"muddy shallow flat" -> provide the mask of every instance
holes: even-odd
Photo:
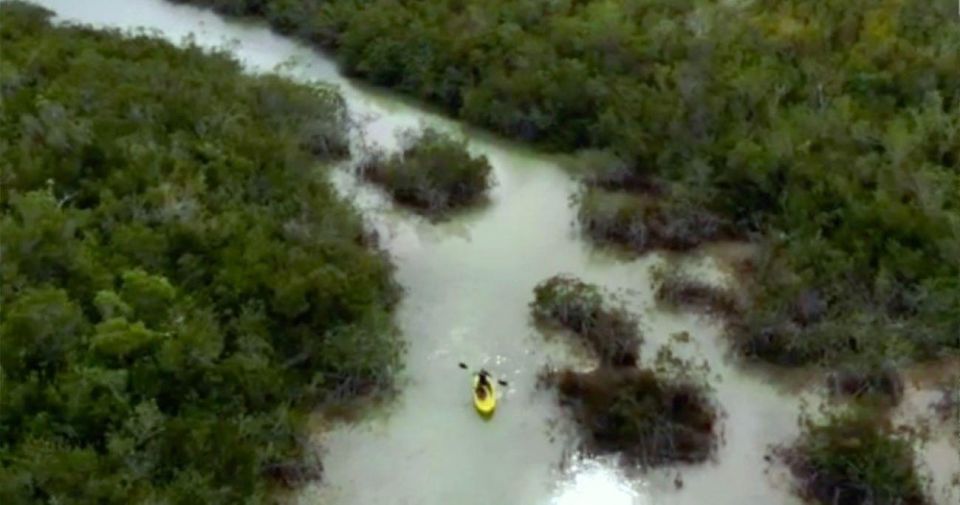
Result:
[[[694,315],[663,312],[654,307],[650,268],[666,260],[655,254],[634,260],[594,249],[576,234],[569,200],[577,188],[560,157],[549,156],[461,126],[395,96],[352,83],[339,74],[332,59],[255,24],[226,21],[211,12],[154,0],[49,0],[37,2],[59,13],[58,19],[126,29],[143,27],[176,42],[189,34],[198,45],[227,47],[253,71],[278,70],[295,79],[338,84],[359,127],[355,142],[395,147],[394,134],[401,128],[427,124],[447,131],[463,131],[473,152],[488,155],[497,181],[488,203],[436,224],[394,207],[376,190],[357,181],[345,166],[331,172],[337,187],[360,207],[397,264],[396,277],[406,291],[395,318],[409,346],[398,399],[356,423],[339,423],[317,431],[315,438],[324,448],[325,480],[296,496],[297,503],[378,504],[710,504],[797,503],[784,472],[763,460],[770,444],[789,442],[797,432],[796,417],[804,399],[815,404],[820,385],[810,373],[782,373],[758,367],[745,367],[731,360],[717,324]],[[643,361],[677,332],[689,332],[689,343],[673,343],[681,355],[709,361],[717,398],[726,416],[721,423],[724,441],[714,462],[628,476],[607,459],[578,459],[574,452],[576,441],[549,391],[536,390],[536,374],[545,364],[590,364],[561,339],[547,339],[531,324],[528,307],[535,284],[557,273],[569,273],[618,293],[629,309],[641,318],[646,336]],[[949,429],[941,428],[923,451],[938,503],[960,503],[960,491],[950,485],[951,475],[960,469],[957,447],[948,441]],[[477,416],[471,404],[469,373],[456,367],[459,361],[485,367],[509,381],[493,418],[486,421]],[[926,413],[926,389],[910,389],[900,415],[907,419]],[[697,275],[721,282],[724,277],[710,257],[686,259]],[[684,485],[678,490],[673,481],[679,472]]]

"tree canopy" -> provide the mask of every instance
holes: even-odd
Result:
[[[181,49],[151,37],[49,24],[47,11],[15,1],[0,4],[0,48],[0,231],[2,318],[0,325],[0,503],[250,503],[264,501],[273,482],[290,485],[320,476],[321,465],[305,444],[304,421],[311,407],[389,391],[401,348],[387,312],[398,295],[388,260],[374,248],[357,213],[335,194],[318,165],[347,153],[343,101],[332,88],[292,84],[275,76],[245,76],[235,59],[191,46]]]

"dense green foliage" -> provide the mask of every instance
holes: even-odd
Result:
[[[895,435],[892,428],[871,409],[857,407],[850,410],[830,413],[824,420],[817,422],[806,420],[803,432],[794,445],[781,451],[783,456],[798,479],[801,494],[825,505],[922,505],[930,502],[924,497],[922,483],[916,471],[911,440],[907,437]]]
[[[759,0],[748,2],[637,0],[184,0],[212,6],[227,14],[263,17],[280,30],[335,49],[347,72],[441,105],[458,116],[514,137],[566,149],[603,148],[621,162],[607,189],[660,187],[660,203],[637,214],[627,201],[583,200],[590,205],[581,215],[591,236],[635,244],[684,248],[715,236],[697,227],[704,222],[734,227],[740,236],[759,233],[771,258],[757,272],[756,307],[735,333],[739,350],[779,364],[842,360],[862,347],[882,347],[904,356],[932,357],[960,347],[960,71],[960,24],[943,21],[956,17],[951,3],[933,0]],[[635,228],[644,216],[678,228],[679,242],[639,239]],[[824,301],[822,314],[801,324],[792,309],[802,296]]]
[[[388,156],[378,151],[367,154],[358,167],[362,176],[385,187],[395,200],[427,213],[436,214],[476,202],[489,187],[491,167],[485,156],[472,157],[467,150],[466,142],[430,128],[419,131],[405,131],[400,135],[401,151]]]
[[[245,77],[237,61],[193,47],[178,49],[163,41],[77,27],[52,28],[43,9],[6,1],[1,5],[0,130],[2,320],[0,324],[0,502],[8,505],[34,503],[253,503],[265,501],[273,481],[290,485],[317,477],[321,469],[313,451],[305,450],[303,426],[308,410],[320,402],[341,402],[387,390],[400,348],[387,311],[397,296],[388,261],[370,249],[358,215],[334,194],[315,164],[346,153],[343,103],[334,90],[295,85],[274,77]]]

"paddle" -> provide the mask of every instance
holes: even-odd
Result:
[[[509,384],[505,381],[501,379],[496,380],[500,385],[505,387],[509,387]],[[469,368],[465,363],[461,362],[459,362],[459,367],[462,369],[468,370]],[[489,377],[491,375],[486,370],[482,369],[481,369],[479,373],[485,375]]]

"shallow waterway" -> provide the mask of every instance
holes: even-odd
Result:
[[[395,318],[408,345],[398,399],[358,421],[323,425],[313,436],[324,452],[324,481],[304,490],[293,500],[300,504],[413,505],[528,504],[532,505],[705,504],[799,504],[783,471],[764,460],[770,445],[789,442],[796,434],[801,403],[817,403],[818,387],[802,387],[808,374],[783,374],[746,366],[730,357],[718,324],[691,314],[668,313],[654,307],[651,268],[668,261],[657,254],[631,259],[598,250],[576,235],[571,197],[578,189],[562,157],[546,155],[467,127],[394,95],[362,86],[343,78],[331,58],[255,24],[225,20],[209,11],[152,0],[46,0],[37,2],[57,12],[59,20],[126,29],[143,28],[178,43],[188,36],[201,47],[226,47],[253,72],[276,71],[297,80],[326,82],[339,86],[358,128],[355,143],[395,148],[398,130],[426,125],[466,135],[471,152],[488,156],[497,179],[488,203],[441,223],[432,223],[393,206],[376,190],[357,181],[344,166],[331,172],[337,188],[358,205],[397,265],[396,278],[405,290]],[[577,458],[576,441],[551,391],[537,390],[536,375],[546,365],[590,366],[589,360],[561,339],[548,339],[531,324],[528,307],[534,285],[557,273],[569,273],[612,290],[643,323],[645,361],[677,332],[689,332],[690,343],[673,345],[680,355],[709,363],[715,395],[723,411],[723,442],[714,461],[626,476],[610,460]],[[924,472],[932,477],[937,503],[960,503],[960,492],[949,481],[960,465],[956,446],[942,433],[924,448]],[[476,368],[484,367],[508,381],[495,416],[487,422],[478,417],[471,406],[469,373],[456,366],[461,360]],[[725,279],[710,255],[682,259],[685,266],[720,283]],[[904,417],[925,414],[930,394],[916,389],[902,408]]]

